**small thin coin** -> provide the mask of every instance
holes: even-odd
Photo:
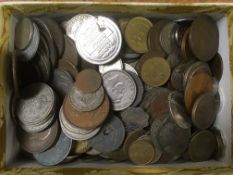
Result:
[[[113,106],[113,110],[118,111],[123,110],[130,106],[134,101],[136,96],[136,85],[133,79],[127,72],[118,70],[113,70],[108,72],[103,75],[103,87],[104,85],[106,91],[109,96]]]
[[[214,122],[216,118],[217,114],[218,106],[216,106],[215,95],[214,93],[206,93],[198,97],[194,103],[192,111],[192,121],[195,127],[201,130],[203,130],[209,128]]]
[[[188,153],[191,160],[196,162],[205,161],[212,157],[214,153],[215,149],[216,151],[217,141],[215,136],[211,131],[205,130],[201,131],[200,131],[193,135],[191,140],[189,144]]]
[[[77,75],[75,84],[78,89],[79,90],[84,93],[89,93],[94,92],[98,89],[100,88],[102,81],[100,74],[96,71],[92,69],[84,69]]]
[[[117,150],[122,144],[124,140],[125,136],[125,129],[123,124],[119,118],[113,115],[109,117],[109,118],[106,122],[102,127],[99,133],[94,137],[90,139],[89,140],[90,145],[95,149],[103,153],[108,153]]]
[[[181,54],[183,58],[183,59],[188,60],[196,59],[196,58],[193,54],[190,48],[189,41],[188,43],[189,36],[190,28],[186,30],[182,39],[181,46]]]
[[[63,70],[67,72],[71,75],[74,80],[75,80],[76,76],[77,78],[78,72],[78,71],[76,67],[72,62],[67,59],[60,59],[58,64],[58,68]]]
[[[75,142],[75,146],[74,151],[75,154],[81,154],[85,153],[89,150],[91,149],[91,148],[87,140],[82,140],[84,141],[79,141]]]
[[[43,152],[39,153],[34,153],[33,156],[41,165],[48,166],[53,166],[58,164],[65,160],[66,156],[67,157],[71,150],[72,146],[72,139],[68,138],[62,131],[57,142],[54,146],[47,150]]]
[[[16,56],[17,58],[16,54],[16,50],[15,49],[12,53],[12,73],[13,83],[14,93],[16,97],[20,97],[20,93],[19,86],[20,83],[19,82],[18,67],[18,62]]]
[[[223,61],[221,56],[218,52],[214,57],[209,63],[210,68],[213,76],[219,81],[221,80],[223,72]]]
[[[147,40],[149,31],[153,24],[146,18],[144,17],[134,17],[127,23],[124,34],[125,39],[129,47],[134,51],[138,53],[144,53],[148,51]]]
[[[170,76],[171,70],[169,65],[166,60],[160,57],[154,57],[145,61],[143,65],[142,66],[140,73],[142,80],[148,85],[153,87],[157,87],[165,84],[168,80]]]
[[[117,59],[117,60],[109,64],[101,65],[99,65],[99,71],[102,75],[103,74],[109,71],[114,70],[123,70],[124,65],[123,64],[122,60],[121,59]]]

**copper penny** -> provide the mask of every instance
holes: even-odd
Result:
[[[213,75],[218,81],[220,81],[222,77],[223,71],[223,61],[221,56],[218,52],[214,57],[209,63],[210,68]]]
[[[92,69],[86,69],[82,71],[77,75],[75,84],[78,89],[84,93],[88,93],[95,92],[101,86],[102,80],[100,74],[96,71]]]
[[[81,112],[76,110],[72,105],[68,98],[65,98],[64,102],[63,103],[63,107],[64,113],[68,120],[73,124],[80,128],[85,129],[92,129],[96,128],[102,124],[104,122],[108,115],[109,111],[109,100],[107,95],[106,94],[103,102],[102,105],[97,108],[94,110],[86,112]]]
[[[184,95],[184,99],[186,108],[189,113],[191,113],[192,108],[195,101],[198,97],[204,93],[211,92],[213,91],[214,87],[214,82],[212,78],[209,74],[202,72],[200,73],[198,73],[192,77],[192,78],[187,84]]]
[[[78,71],[76,67],[72,62],[67,59],[60,59],[58,64],[58,68],[68,72],[72,77],[74,79],[75,79],[78,73]]]

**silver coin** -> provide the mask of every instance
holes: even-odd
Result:
[[[137,76],[138,74],[138,73],[135,68],[131,65],[126,63],[124,63],[124,69],[128,72],[132,72],[136,74]]]
[[[137,93],[136,89],[136,85],[132,77],[126,72],[125,71],[113,70],[103,74],[103,84],[106,91],[109,96],[113,106],[113,110],[118,111],[125,109],[131,105],[134,101]]]
[[[61,127],[64,133],[70,138],[74,140],[87,140],[91,138],[97,134],[99,132],[100,128],[101,127],[99,127],[95,129],[88,130],[79,128],[68,121],[65,116],[63,112],[62,106],[59,113],[60,124],[61,122]]]
[[[51,112],[54,107],[55,103],[55,95],[52,89],[47,85],[43,83],[36,83],[31,85],[30,85],[23,90],[23,95],[27,94],[28,97],[24,99],[20,99],[16,111],[18,118],[22,123],[27,124],[36,124],[44,120]]]
[[[29,61],[30,60],[34,58],[32,57],[34,57],[39,46],[40,36],[39,31],[36,25],[33,22],[33,34],[32,39],[29,45],[24,50],[20,50],[19,52],[21,56],[22,54],[21,60],[25,61]]]
[[[33,156],[36,160],[37,161],[42,165],[47,166],[53,166],[58,164],[65,160],[66,156],[67,157],[71,150],[73,141],[62,132],[61,132],[60,136],[57,142],[54,146],[47,150],[41,153],[34,153]]]
[[[103,88],[102,85],[99,89],[92,93],[83,93],[79,91],[76,87],[77,86],[73,86],[68,96],[72,104],[78,112],[79,111],[91,111],[95,109],[101,105],[104,99],[105,93]]]
[[[103,74],[109,71],[114,70],[123,70],[123,63],[121,59],[119,59],[117,60],[112,63],[103,65],[99,65],[99,71],[102,75]]]
[[[67,72],[63,70],[57,69],[55,69],[53,73],[53,77],[50,83],[51,86],[60,97],[63,98],[67,95],[71,88],[73,84],[73,80],[70,74]]]
[[[110,19],[102,16],[99,16],[95,18],[90,18],[84,21],[85,22],[81,25],[76,34],[75,40],[77,49],[81,57],[88,62],[95,64],[101,65],[104,64],[111,62],[112,60],[116,58],[120,51],[122,43],[122,38],[121,33],[117,25]]]
[[[67,21],[63,22],[62,25],[65,30],[67,35],[72,39],[75,41],[76,32],[77,32],[80,27],[87,19],[91,18],[95,18],[95,17],[89,14],[79,14],[77,15],[76,15]]]
[[[142,108],[138,107],[130,107],[121,113],[121,118],[126,128],[127,132],[131,132],[132,131],[142,129],[148,126],[149,124],[149,116]]]

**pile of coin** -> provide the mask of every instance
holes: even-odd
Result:
[[[61,28],[55,20],[45,17],[22,18],[16,25],[15,42],[15,50],[13,54],[12,67],[14,91],[17,102],[14,108],[16,112],[17,124],[20,130],[19,140],[23,149],[32,154],[39,163],[46,166],[50,166],[76,159],[88,160],[94,156],[99,158],[117,162],[128,161],[140,165],[169,163],[176,161],[203,161],[222,158],[224,151],[224,144],[220,130],[215,127],[214,123],[220,109],[221,99],[217,89],[223,73],[223,62],[221,55],[217,53],[219,41],[218,27],[212,17],[205,15],[199,15],[193,18],[170,20],[172,19],[150,19],[142,16],[130,18],[120,18],[116,21],[110,17],[96,16],[89,14],[79,14],[61,23]]]

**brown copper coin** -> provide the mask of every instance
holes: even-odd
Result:
[[[194,134],[189,144],[189,146],[188,150],[189,156],[192,161],[205,161],[209,159],[213,156],[214,152],[216,149],[217,143],[215,135],[210,131],[206,130],[202,130],[204,131],[196,132],[198,133]]]
[[[209,128],[214,122],[216,118],[218,107],[216,106],[215,95],[216,94],[210,93],[206,93],[198,97],[193,106],[192,113],[192,121],[195,127],[201,130]]]
[[[73,124],[80,128],[87,129],[92,129],[96,128],[102,124],[104,122],[108,115],[109,111],[109,100],[107,95],[106,94],[103,103],[99,107],[94,110],[86,112],[81,112],[76,110],[72,105],[68,98],[65,98],[64,102],[63,103],[63,107],[64,113],[68,120]]]
[[[203,73],[198,73],[195,75],[193,77],[187,84],[184,95],[184,99],[186,108],[189,113],[191,113],[193,105],[195,101],[198,97],[204,93],[211,92],[213,91],[214,87],[214,82],[212,78],[209,74],[202,72]]]
[[[21,131],[19,136],[19,140],[21,145],[24,150],[30,153],[35,153],[42,152],[46,150],[52,146],[56,140],[58,135],[59,135],[59,125],[57,119],[49,128],[41,132],[37,133],[28,133],[24,131]]]
[[[81,71],[76,78],[76,80],[75,84],[78,89],[84,93],[90,93],[96,91],[101,86],[102,80],[100,74],[96,71],[92,69],[86,69],[82,71]]]
[[[223,61],[221,56],[218,52],[214,57],[209,63],[210,68],[213,75],[218,81],[220,81],[222,77],[223,71]]]
[[[209,16],[205,15],[201,15],[197,17],[196,17],[192,23],[190,30],[188,39],[190,47],[190,48],[195,56],[202,61],[208,61],[212,59],[216,53],[219,45],[219,33],[218,28],[216,22]]]
[[[76,67],[72,62],[67,59],[60,59],[58,64],[58,68],[68,72],[72,77],[74,80],[78,74],[78,71]]]
[[[195,59],[195,58],[191,50],[189,45],[188,38],[190,30],[190,28],[186,30],[182,39],[181,46],[181,57],[182,55],[183,59],[188,60]]]

